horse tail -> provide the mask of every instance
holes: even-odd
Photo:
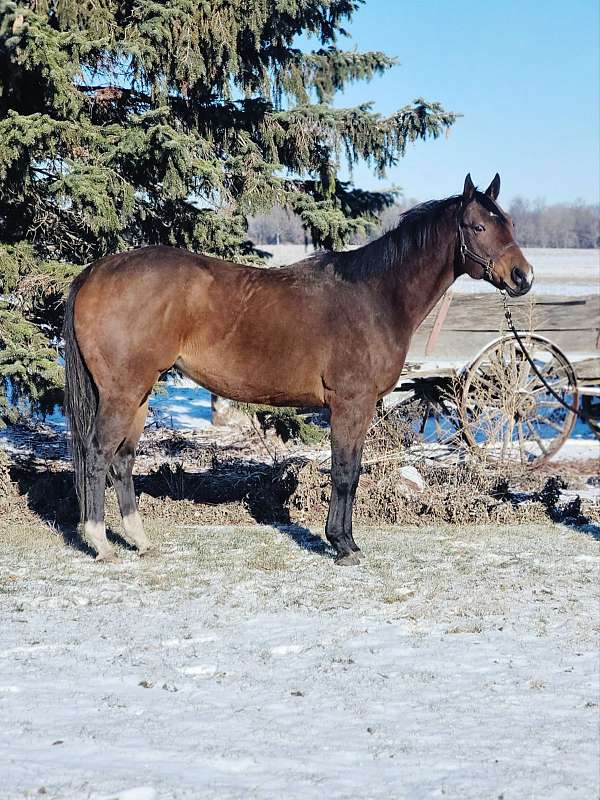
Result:
[[[74,472],[74,483],[80,507],[81,522],[84,521],[87,485],[86,474],[86,451],[93,433],[98,404],[98,393],[91,375],[84,361],[76,339],[74,324],[74,307],[77,293],[89,276],[87,268],[77,276],[72,283],[67,301],[63,326],[65,374],[64,412],[68,420],[71,435],[70,446]]]

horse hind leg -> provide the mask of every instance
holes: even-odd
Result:
[[[114,562],[118,560],[115,552],[107,539],[104,518],[105,488],[108,459],[95,434],[88,446],[85,458],[85,485],[83,537],[90,546],[96,553],[96,560],[106,562]]]
[[[105,489],[108,470],[121,443],[125,440],[136,414],[136,403],[133,407],[101,397],[96,416],[94,429],[86,449],[85,469],[84,537],[89,544],[96,552],[98,561],[113,562],[118,560],[113,547],[107,540],[105,522]]]
[[[116,493],[123,522],[125,539],[136,547],[140,556],[146,554],[150,549],[150,543],[145,533],[141,517],[138,510],[132,476],[136,448],[144,427],[148,406],[147,401],[141,405],[136,414],[127,436],[118,449],[109,468],[109,477]]]

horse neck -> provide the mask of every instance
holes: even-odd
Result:
[[[430,312],[445,292],[452,284],[457,276],[455,270],[456,241],[455,236],[455,222],[451,213],[440,222],[440,227],[435,241],[416,251],[401,264],[390,269],[384,277],[383,288],[393,304],[393,313],[397,326],[411,335]]]

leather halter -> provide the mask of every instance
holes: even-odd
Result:
[[[514,241],[504,246],[498,253],[495,260],[489,256],[485,258],[476,253],[467,246],[464,237],[463,228],[468,226],[462,220],[458,225],[458,230],[460,245],[460,252],[463,265],[466,263],[467,256],[473,261],[477,263],[483,267],[485,276],[488,281],[492,282],[496,260],[507,250],[512,247],[518,245]],[[501,278],[501,283],[505,283]]]

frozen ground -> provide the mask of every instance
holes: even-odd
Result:
[[[149,528],[158,552],[143,561],[125,550],[120,566],[101,566],[45,526],[0,526],[0,798],[44,797],[65,800],[126,800],[292,798],[454,799],[597,798],[600,787],[599,763],[598,584],[600,561],[597,526],[576,531],[560,526],[400,528],[358,531],[368,560],[358,569],[335,568],[321,539],[302,529],[180,527],[155,521]]]

